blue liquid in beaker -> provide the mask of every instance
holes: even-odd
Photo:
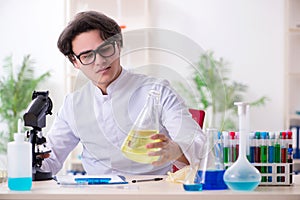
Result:
[[[194,183],[196,184],[183,184],[183,187],[185,191],[202,191],[202,184]]]
[[[31,189],[32,185],[32,177],[23,177],[21,178],[8,178],[8,186],[10,190],[21,191],[27,191]]]
[[[226,170],[207,170],[205,173],[205,181],[203,185],[203,190],[219,190],[228,189],[228,188],[223,179],[223,178],[225,171]],[[200,169],[198,172],[198,176],[201,177],[203,172]]]
[[[245,191],[252,191],[258,186],[259,182],[255,181],[257,182],[226,182],[226,183],[230,189],[234,190]]]

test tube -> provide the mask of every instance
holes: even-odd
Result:
[[[254,132],[250,132],[249,136],[250,148],[250,152],[249,161],[250,163],[254,163],[255,161],[255,134]]]
[[[224,131],[223,133],[222,131],[223,141],[224,146],[223,149],[223,155],[224,163],[225,165],[229,163],[229,143],[228,136],[228,132]],[[226,169],[228,168],[228,164],[225,168]]]
[[[260,157],[260,153],[261,155],[260,150],[261,143],[260,136],[260,132],[255,132],[255,143],[256,141],[255,148],[255,156],[254,154],[255,159],[255,163],[259,163],[261,162]],[[261,171],[260,168],[260,166],[255,167],[260,171]]]
[[[261,155],[260,156],[261,163],[267,163],[267,152],[268,154],[267,149],[267,132],[261,132],[260,137],[261,135],[261,140],[260,151]],[[262,175],[264,174],[262,173],[267,173],[267,167],[262,165],[261,170]],[[262,176],[262,180],[260,181],[265,182],[267,181],[267,177],[266,176]]]
[[[287,163],[287,147],[286,132],[282,131],[280,135],[281,135],[280,141],[281,149],[281,163]],[[283,165],[281,168],[281,173],[286,173],[285,167]],[[285,182],[285,178],[283,175],[281,178],[281,182]]]
[[[280,133],[276,132],[275,141],[275,158],[274,156],[275,163],[280,163],[281,161],[281,157],[280,142]],[[279,166],[277,166],[277,174],[281,173],[281,167]],[[277,182],[281,182],[280,176],[277,176]]]
[[[275,140],[275,134],[274,132],[270,132],[269,134],[268,147],[268,163],[274,163],[274,158],[275,154],[274,150]],[[268,173],[273,173],[272,168],[272,166],[269,166],[268,169]],[[268,182],[272,182],[272,176],[269,176],[268,178]]]
[[[233,163],[234,162],[236,161],[236,147],[235,136],[235,132],[229,132],[229,139],[230,139],[229,141],[230,145],[229,143],[230,147],[230,156],[229,161]]]
[[[236,152],[236,160],[239,156],[239,132],[236,132],[235,139],[235,143],[236,143],[235,147],[237,148],[235,148]]]
[[[223,146],[222,142],[223,144],[221,137],[222,139],[222,133],[218,131],[217,134],[214,134],[214,147],[215,161],[215,165],[216,169],[220,170],[224,170],[224,166],[223,151]]]

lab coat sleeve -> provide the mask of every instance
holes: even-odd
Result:
[[[67,96],[62,107],[60,109],[56,116],[51,128],[48,133],[46,139],[47,137],[47,145],[51,150],[50,157],[44,160],[41,168],[46,171],[50,171],[54,174],[58,173],[62,167],[64,162],[71,151],[75,148],[79,141],[79,139],[74,133],[71,127],[73,117],[72,106],[71,104],[72,102],[69,96]]]

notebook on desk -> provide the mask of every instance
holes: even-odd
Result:
[[[63,185],[92,185],[111,184],[127,184],[126,178],[124,176],[116,175],[59,175],[54,177],[54,180],[56,180],[58,184]]]

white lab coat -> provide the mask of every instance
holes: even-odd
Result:
[[[66,96],[63,106],[61,107],[47,136],[47,145],[52,151],[49,158],[45,159],[41,168],[56,174],[62,167],[64,162],[68,155],[76,146],[80,141],[83,145],[83,151],[81,156],[84,169],[89,174],[118,174],[122,175],[131,174],[165,174],[171,170],[172,162],[166,164],[162,166],[155,167],[149,164],[143,164],[137,163],[126,158],[121,152],[120,148],[130,129],[146,101],[148,90],[153,89],[158,90],[161,94],[160,99],[161,109],[159,114],[160,118],[160,133],[166,134],[179,144],[187,159],[191,162],[194,156],[199,154],[203,145],[205,138],[199,126],[192,118],[183,101],[170,86],[167,81],[154,78],[139,74],[134,74],[123,69],[120,75],[107,89],[108,95],[103,95],[100,89],[90,82],[77,91]]]

